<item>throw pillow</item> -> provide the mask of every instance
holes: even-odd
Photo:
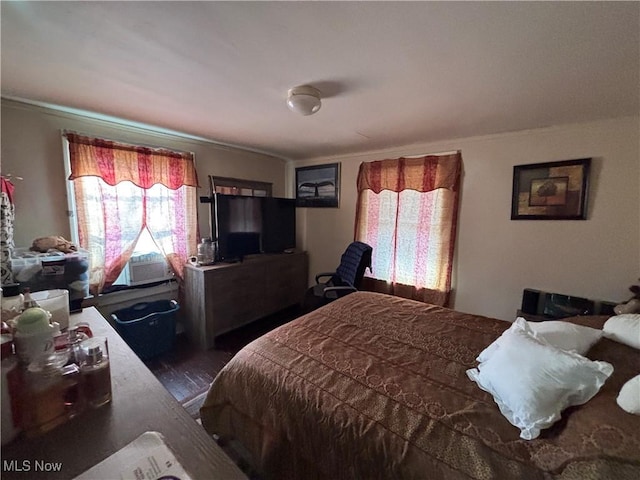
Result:
[[[617,403],[623,410],[636,415],[640,415],[640,374],[625,383],[621,389],[617,398]]]
[[[502,335],[499,347],[495,349],[489,359],[482,363],[476,368],[467,370],[467,374],[478,386],[492,395],[501,412],[512,424],[520,429],[520,437],[528,440],[538,437],[541,430],[552,425],[561,417],[561,413],[566,407],[584,404],[596,394],[613,371],[613,367],[607,362],[592,361],[576,353],[559,349],[536,337],[524,319],[518,318],[510,328]]]
[[[622,315],[617,315],[610,318],[605,322],[603,329],[605,337],[610,339],[627,345],[640,350],[640,314],[624,314]]]
[[[603,336],[603,332],[600,330],[563,321],[527,322],[523,317],[518,317],[516,321],[520,320],[526,322],[530,329],[537,337],[543,339],[550,344],[563,350],[570,351],[574,351],[581,355],[585,355],[590,348]],[[481,352],[477,359],[480,363],[487,360],[499,345],[502,337],[499,337],[496,341]]]

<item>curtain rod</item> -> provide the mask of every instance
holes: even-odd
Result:
[[[454,150],[450,151],[447,151],[435,153],[427,153],[416,155],[406,156],[402,155],[396,158],[404,158],[408,159],[419,158],[429,156],[441,156],[454,154],[458,153],[461,154],[461,150]],[[361,164],[371,162],[369,161],[364,161],[364,160],[359,163]]]
[[[88,134],[72,130],[62,129],[62,134],[66,137],[67,134],[72,134],[91,138],[95,138],[107,141],[131,146],[136,147],[149,148],[155,150],[166,150],[181,154],[186,153],[190,154],[195,158],[195,153],[191,151],[187,151],[177,150],[173,148],[163,147],[141,143],[133,143],[129,141],[117,140],[105,137],[101,135]]]
[[[449,151],[434,153],[427,153],[416,155],[406,156],[401,157],[403,158],[418,158],[426,156],[441,156],[453,154],[457,153],[461,153],[461,150],[451,150],[453,151]]]
[[[24,180],[24,178],[20,176],[14,176],[13,174],[9,173],[7,174],[2,174],[1,177],[6,179],[7,180],[11,181],[12,180]]]

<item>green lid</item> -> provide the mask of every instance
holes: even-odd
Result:
[[[31,334],[40,332],[45,330],[50,326],[49,321],[51,314],[47,311],[39,307],[32,308],[27,308],[16,320],[16,328],[18,332],[25,334]]]

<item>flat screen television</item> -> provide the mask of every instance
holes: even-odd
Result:
[[[262,251],[265,253],[281,253],[296,247],[296,203],[295,199],[280,198],[274,197],[266,197],[261,198],[262,202],[263,226],[262,231]]]
[[[242,260],[243,256],[260,253],[280,253],[296,247],[295,199],[291,199],[272,197],[254,197],[216,194],[211,204],[212,210],[212,237],[218,240],[218,260]]]

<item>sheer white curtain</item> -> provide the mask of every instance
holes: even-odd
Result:
[[[197,243],[197,180],[192,154],[134,146],[66,133],[69,142],[71,169],[71,178],[74,182],[74,190],[80,246],[89,251],[91,256],[90,291],[96,295],[115,281],[128,261],[142,232],[146,228],[156,244],[165,256],[179,279],[183,279],[183,268],[189,256],[195,252]]]
[[[358,198],[355,239],[373,246],[372,271],[364,282],[365,288],[446,306],[449,300],[458,206],[458,196],[461,162],[460,153],[451,155],[404,158],[365,163],[361,165],[358,178]]]

